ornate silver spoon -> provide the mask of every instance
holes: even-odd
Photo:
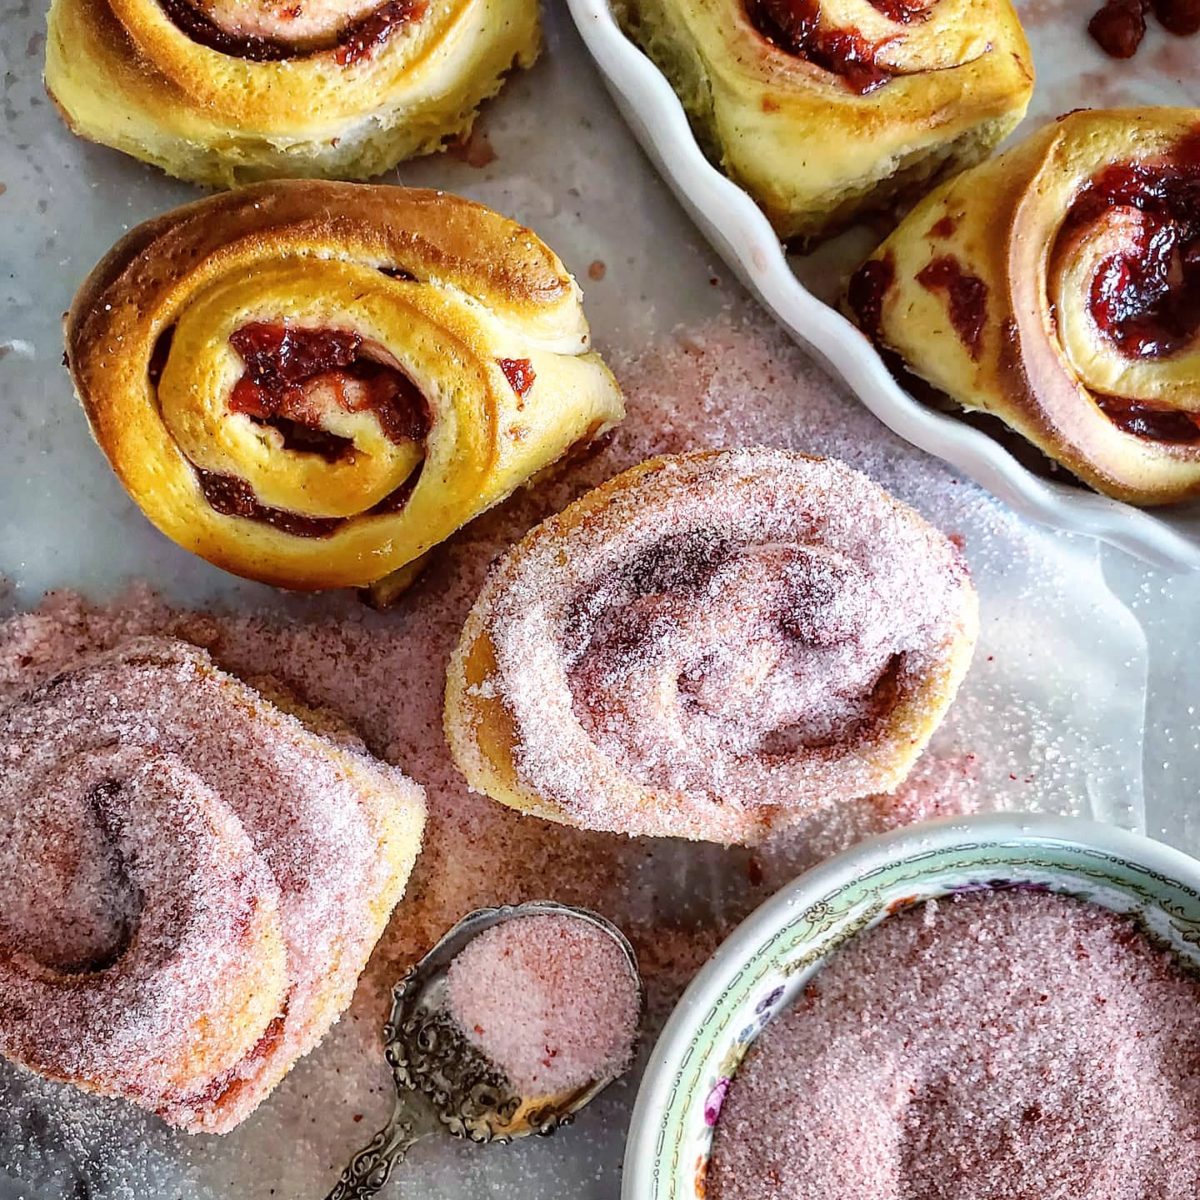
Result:
[[[636,987],[639,1009],[645,999],[634,953],[624,935],[606,919],[586,910],[547,901],[476,910],[462,919],[394,986],[392,1012],[384,1029],[385,1057],[392,1072],[397,1098],[391,1119],[352,1160],[325,1200],[360,1200],[377,1194],[414,1144],[441,1131],[479,1143],[508,1141],[533,1134],[547,1135],[568,1122],[613,1080],[612,1076],[597,1079],[570,1092],[536,1096],[520,1095],[497,1066],[466,1038],[446,1009],[447,973],[451,963],[473,938],[492,926],[519,917],[551,915],[583,919],[612,937],[621,949]]]

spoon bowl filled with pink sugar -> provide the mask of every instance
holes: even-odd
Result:
[[[1190,1200],[1200,1195],[1200,862],[1148,838],[1086,821],[1019,814],[978,816],[915,826],[861,845],[805,874],[752,915],[725,943],[685,993],[651,1055],[631,1122],[623,1184],[623,1200]]]
[[[384,1030],[384,1051],[397,1094],[391,1119],[350,1160],[326,1200],[364,1200],[378,1193],[420,1140],[446,1133],[480,1143],[504,1143],[533,1134],[547,1134],[567,1123],[631,1066],[644,1002],[642,983],[633,948],[618,928],[596,913],[550,901],[531,901],[519,905],[475,910],[456,923],[393,988],[393,1009]]]
[[[559,1096],[592,1087],[597,1081],[617,1078],[630,1066],[640,1012],[640,991],[624,946],[599,924],[568,911],[514,917],[483,930],[452,960],[447,976],[447,1011],[457,1026],[485,1057],[498,1067],[522,1097]]]

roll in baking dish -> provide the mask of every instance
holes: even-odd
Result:
[[[434,150],[470,129],[480,103],[498,90],[507,71],[533,63],[541,39],[535,0],[299,0],[295,3],[233,0],[54,0],[50,8],[46,64],[46,86],[73,131],[123,151],[184,179],[220,186],[279,177],[369,178],[410,156]]]
[[[934,179],[979,161],[1023,116],[1032,92],[1033,72],[1030,50],[1009,0],[858,0],[794,0],[622,0],[618,11],[626,28],[669,77],[708,153],[760,203],[782,239],[809,242],[837,231],[859,215],[920,194]]]
[[[559,259],[532,232],[476,204],[439,192],[309,181],[256,185],[186,206],[135,229],[101,262],[81,288],[66,321],[67,360],[96,439],[131,496],[154,523],[177,543],[231,572],[279,586],[310,589],[371,585],[399,571],[564,453],[609,428],[623,413],[620,389],[590,345],[579,290]]]
[[[848,302],[860,326],[918,375],[965,409],[990,413],[1098,491],[1136,504],[1163,504],[1200,495],[1200,109],[1080,111],[1047,126],[1013,149],[942,187],[918,206],[852,279]]]
[[[421,843],[425,812],[422,790],[396,770],[372,760],[344,730],[334,742],[309,726],[303,709],[294,717],[215,666],[204,651],[165,639],[139,639],[76,664],[4,708],[0,720],[0,1053],[43,1076],[134,1102],[189,1132],[225,1133],[249,1115],[347,1007],[368,957],[405,887]]]
[[[729,843],[750,842],[838,802],[889,790],[903,780],[945,713],[970,662],[977,631],[977,599],[961,557],[948,539],[869,480],[841,464],[783,450],[708,451],[649,460],[599,487],[532,531],[494,569],[469,616],[448,673],[445,723],[452,754],[472,787],[511,807],[563,823],[632,835],[675,836]]]

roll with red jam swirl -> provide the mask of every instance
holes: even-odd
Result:
[[[452,754],[472,787],[512,807],[563,823],[619,833],[747,843],[837,802],[887,790],[902,781],[944,715],[967,668],[977,633],[977,600],[960,555],[948,539],[869,480],[841,464],[778,449],[702,452],[647,461],[599,487],[530,533],[497,565],[471,611],[449,669],[445,719]]]
[[[266,583],[302,590],[372,585],[411,568],[425,552],[571,449],[601,434],[623,414],[620,390],[590,345],[579,290],[556,255],[529,230],[477,204],[438,192],[312,181],[289,181],[248,187],[187,206],[134,229],[83,283],[66,321],[67,363],[96,438],[128,492],[155,525],[185,548],[228,570]]]
[[[1080,111],[1060,119],[993,161],[967,173],[928,197],[857,272],[848,291],[848,304],[859,325],[914,373],[967,410],[981,411],[999,419],[1095,490],[1140,505],[1162,505],[1200,495],[1200,109]]]
[[[1023,117],[1033,89],[1033,57],[1009,0],[622,0],[617,7],[625,28],[669,78],[708,154],[760,204],[782,239],[805,245],[832,234],[866,213],[885,211],[920,196],[934,180],[980,161]]]
[[[302,708],[295,717],[215,666],[206,653],[166,639],[140,639],[78,662],[0,711],[0,1053],[42,1076],[134,1102],[189,1132],[225,1133],[249,1115],[347,1007],[364,966],[408,880],[421,841],[425,812],[422,790],[398,771],[373,761],[343,729],[336,743],[314,729]]]
[[[47,89],[74,132],[154,164],[174,176],[221,187],[279,177],[369,178],[414,155],[433,151],[470,130],[480,103],[497,91],[511,68],[532,65],[541,44],[537,5],[529,0],[54,0],[50,8],[45,72]]]

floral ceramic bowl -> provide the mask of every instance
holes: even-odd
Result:
[[[825,958],[845,941],[912,903],[960,891],[1002,887],[1038,887],[1074,896],[1138,918],[1150,932],[1200,969],[1200,862],[1157,842],[1115,828],[1081,820],[1012,814],[988,815],[917,826],[866,842],[803,875],[750,916],[714,955],[683,996],[652,1053],[633,1114],[625,1162],[623,1200],[703,1200],[711,1140],[730,1081],[752,1041],[775,1015],[787,1008]]]

